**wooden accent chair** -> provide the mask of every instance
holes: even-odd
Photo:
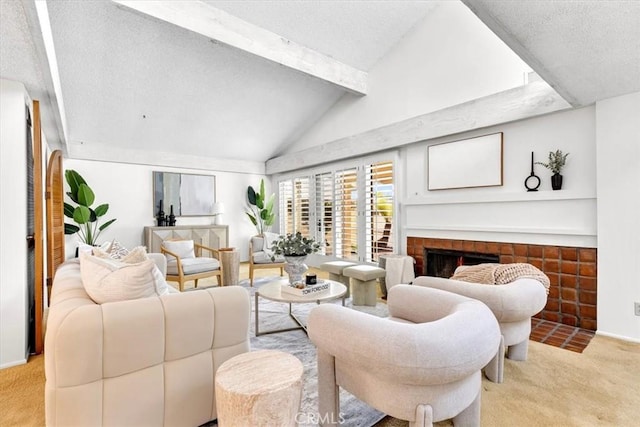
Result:
[[[284,267],[285,263],[280,261],[272,262],[270,258],[264,251],[264,236],[252,236],[249,242],[249,266],[250,286],[253,286],[254,274],[254,270],[259,269],[276,268],[280,268],[280,275],[284,276]]]
[[[195,286],[197,289],[198,280],[204,278],[217,276],[218,285],[222,287],[223,268],[220,258],[220,251],[194,242],[193,240],[171,240],[162,241],[161,252],[167,257],[167,271],[166,280],[171,281],[178,282],[180,291],[184,291],[184,283],[191,280],[195,280]],[[202,256],[202,251],[208,251],[212,257],[206,257]]]

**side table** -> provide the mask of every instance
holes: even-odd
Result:
[[[232,285],[237,285],[239,280],[239,252],[234,249],[236,248],[222,248],[218,250],[220,251],[221,262],[223,270],[222,284],[223,286]]]
[[[237,355],[224,362],[216,371],[215,388],[218,427],[273,426],[297,426],[297,414],[299,413],[302,395],[302,384],[303,366],[299,359],[288,353],[272,350],[260,350]]]

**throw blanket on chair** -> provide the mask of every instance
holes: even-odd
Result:
[[[550,282],[548,277],[540,270],[531,264],[525,263],[516,263],[504,264],[487,263],[483,264],[467,266],[457,268],[451,279],[474,283],[489,284],[495,284],[497,285],[510,283],[520,278],[530,278],[538,281],[542,283],[547,293],[549,292]]]

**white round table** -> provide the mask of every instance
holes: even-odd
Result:
[[[316,294],[304,295],[298,295],[282,292],[282,286],[288,284],[288,280],[283,279],[271,282],[261,287],[255,291],[255,332],[256,336],[273,333],[302,329],[306,332],[306,326],[292,312],[292,304],[299,303],[314,303],[319,304],[324,301],[329,301],[341,298],[344,306],[347,290],[346,286],[341,283],[335,281],[323,279],[323,282],[327,282],[331,285],[328,290]],[[289,316],[296,322],[298,326],[286,328],[263,331],[259,331],[259,297],[278,302],[288,303],[289,307]]]

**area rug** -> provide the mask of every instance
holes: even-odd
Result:
[[[304,380],[303,393],[300,413],[298,421],[300,426],[318,426],[317,364],[315,347],[310,341],[304,331],[300,330],[264,335],[255,338],[254,328],[255,318],[252,310],[251,327],[251,350],[270,349],[283,351],[294,355],[304,364]],[[341,389],[340,394],[340,411],[342,425],[358,427],[368,427],[372,426],[383,418],[384,414],[376,410],[349,393]],[[288,305],[259,298],[260,310],[260,331],[297,326],[288,315]],[[352,306],[351,299],[347,298],[345,303],[347,307],[381,317],[387,317],[388,313],[386,304],[379,302],[376,307]],[[305,324],[309,313],[316,305],[312,304],[293,304],[292,309],[293,313]],[[254,302],[254,292],[261,286],[280,277],[268,277],[254,280],[254,287],[248,287],[248,281],[241,281],[240,285],[247,288],[251,294],[252,306]],[[341,304],[341,300],[326,303]]]

